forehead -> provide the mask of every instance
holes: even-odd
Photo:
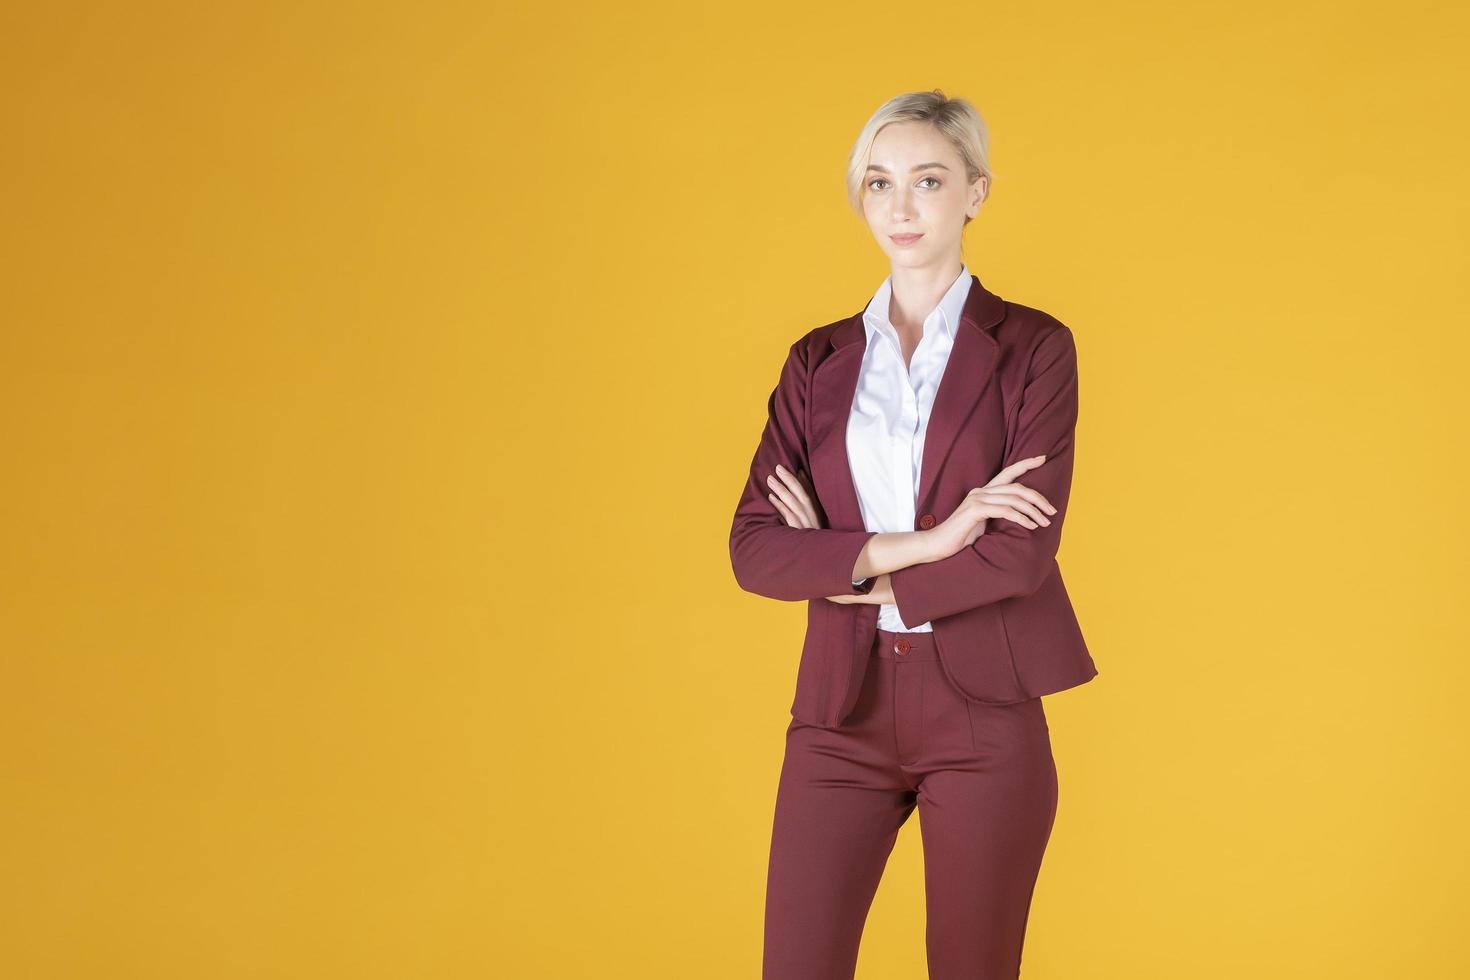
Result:
[[[919,122],[903,122],[886,125],[875,137],[869,162],[894,170],[906,170],[921,163],[937,161],[954,168],[960,159],[958,153],[949,140],[930,124]]]

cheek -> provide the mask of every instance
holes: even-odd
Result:
[[[931,199],[927,216],[934,227],[950,229],[959,227],[963,224],[965,204],[964,199],[958,195],[946,194]]]

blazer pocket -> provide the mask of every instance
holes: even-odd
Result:
[[[1003,640],[1006,659],[1010,666],[1012,675],[1014,679],[1018,690],[1025,690],[1016,661],[1015,651],[1011,640],[1004,609],[1004,602],[996,604],[996,614],[999,621],[1001,636]]]
[[[935,629],[941,662],[953,685],[968,699],[993,704],[1007,704],[1029,697],[1018,678],[1017,667],[1006,628],[1001,617],[998,603],[989,603],[964,611],[935,624]]]

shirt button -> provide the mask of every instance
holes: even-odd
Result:
[[[936,523],[936,519],[933,514],[927,513],[922,515],[919,521],[919,527],[926,530],[934,527]]]
[[[910,651],[911,647],[910,643],[905,639],[899,639],[895,645],[895,650],[897,654],[901,656],[905,655]]]

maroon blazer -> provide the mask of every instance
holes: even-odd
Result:
[[[896,605],[905,624],[931,622],[943,668],[960,693],[977,702],[1013,703],[1079,685],[1097,675],[1056,562],[1072,477],[1078,398],[1076,352],[1070,328],[1040,310],[1002,300],[974,278],[931,411],[921,463],[915,530],[928,529],[951,515],[971,489],[985,485],[1008,464],[1044,453],[1046,461],[1017,480],[1038,491],[1057,509],[1049,525],[1030,529],[1008,519],[992,518],[973,544],[942,560],[910,566],[890,574]],[[846,429],[866,344],[861,312],[810,331],[791,346],[768,404],[768,417],[734,516],[730,540],[731,565],[740,588],[769,598],[808,601],[807,623],[791,715],[818,727],[837,727],[857,701],[877,626],[878,604],[831,602],[826,596],[856,593],[851,572],[868,537],[846,454]],[[769,500],[766,481],[778,462],[791,471],[809,474],[822,527],[790,528]]]

